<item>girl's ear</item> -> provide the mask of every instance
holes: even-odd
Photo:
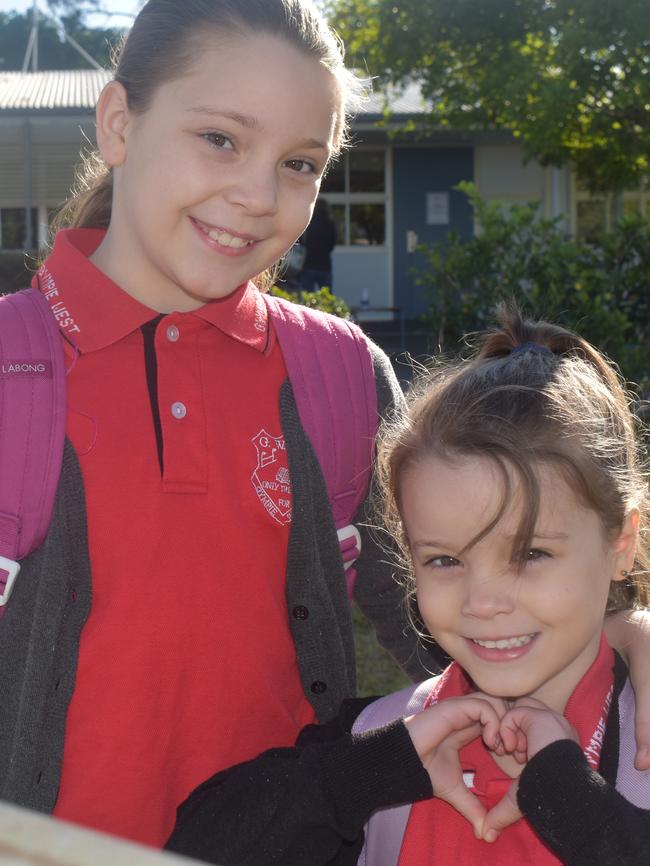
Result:
[[[96,134],[98,147],[104,161],[112,168],[121,165],[126,158],[125,133],[129,117],[129,113],[127,95],[123,85],[115,81],[111,81],[105,86],[100,95],[96,108]]]
[[[624,580],[633,568],[636,551],[640,517],[638,509],[634,508],[628,514],[621,531],[611,544],[614,555],[615,572],[612,579],[616,581]]]

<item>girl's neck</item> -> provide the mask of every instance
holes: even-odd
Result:
[[[199,308],[205,304],[205,300],[194,297],[184,292],[175,284],[166,281],[161,275],[149,273],[143,270],[141,261],[134,261],[129,254],[129,245],[120,236],[112,222],[98,247],[90,257],[91,262],[125,292],[141,304],[158,313],[166,314],[173,312],[190,312]]]

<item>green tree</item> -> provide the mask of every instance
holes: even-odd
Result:
[[[86,13],[97,7],[95,0],[90,0],[86,3],[80,3],[73,0],[49,0],[47,17],[41,15],[39,22],[38,67],[43,70],[89,68],[89,63],[63,38],[63,29],[75,40],[102,66],[109,67],[112,47],[119,41],[121,30],[116,28],[90,28],[86,22]],[[32,25],[32,11],[23,14],[16,12],[0,13],[0,70],[21,70]],[[63,28],[56,25],[59,21]]]
[[[647,0],[331,0],[330,15],[345,41],[351,60],[384,83],[402,84],[413,79],[421,83],[423,94],[431,103],[430,124],[462,130],[508,129],[522,142],[528,154],[544,164],[573,164],[580,179],[592,190],[617,191],[638,186],[649,173],[650,133],[650,11]]]
[[[650,221],[638,216],[622,218],[612,233],[604,236],[598,244],[588,244],[568,237],[554,220],[541,218],[538,204],[518,205],[508,208],[481,200],[472,184],[459,185],[469,196],[480,231],[468,240],[450,232],[445,242],[422,248],[427,266],[417,273],[416,280],[432,301],[426,319],[441,351],[456,353],[466,333],[484,330],[493,323],[496,303],[513,298],[533,318],[550,319],[576,330],[619,364],[624,375],[638,384],[641,392],[650,397]]]

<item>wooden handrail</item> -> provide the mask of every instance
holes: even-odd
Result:
[[[0,802],[0,866],[193,866],[197,866],[198,861],[158,851],[154,849],[91,830],[4,802]]]

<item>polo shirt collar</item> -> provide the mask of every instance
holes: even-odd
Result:
[[[89,258],[99,245],[104,235],[103,229],[65,229],[57,234],[52,252],[33,280],[33,285],[39,288],[48,300],[63,334],[82,354],[99,350],[117,342],[160,314],[139,302],[122,289],[92,263]],[[272,330],[269,326],[268,310],[259,290],[250,282],[241,286],[225,298],[212,301],[192,313],[173,313],[173,317],[196,316],[231,337],[261,352],[268,352],[271,347]]]
[[[202,319],[237,340],[261,352],[268,352],[273,344],[273,331],[269,326],[269,315],[267,306],[258,288],[250,280],[225,298],[211,301],[195,311],[194,315]]]

